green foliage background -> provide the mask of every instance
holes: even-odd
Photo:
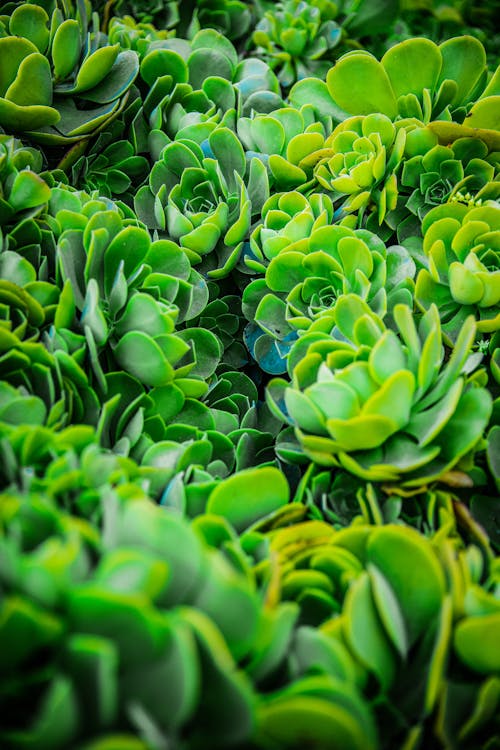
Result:
[[[378,750],[493,750],[500,747],[500,525],[500,87],[498,6],[469,0],[338,0],[201,0],[194,2],[48,0],[0,3],[0,746],[7,748],[102,750]]]

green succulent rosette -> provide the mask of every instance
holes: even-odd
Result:
[[[344,55],[328,73],[326,83],[333,102],[348,115],[364,115],[374,112],[382,113],[391,119],[413,117],[425,123],[435,120],[454,120],[460,124],[468,114],[467,124],[473,127],[481,109],[485,106],[492,112],[495,102],[486,102],[486,98],[498,96],[498,74],[489,81],[485,50],[480,41],[470,35],[449,39],[438,45],[428,39],[420,38],[409,39],[391,47],[379,61],[372,55],[364,51],[355,51]]]
[[[0,68],[2,72],[0,83],[0,125],[9,132],[28,133],[33,140],[51,145],[68,143],[89,137],[96,132],[125,105],[128,91],[138,72],[138,61],[136,53],[129,50],[120,52],[119,45],[108,45],[106,36],[97,29],[98,17],[94,17],[90,30],[84,4],[80,4],[75,17],[65,15],[59,7],[55,8],[50,17],[42,7],[28,2],[15,7],[6,21],[7,36],[0,38]]]
[[[291,191],[287,193],[275,193],[269,197],[262,208],[261,221],[250,235],[249,250],[245,257],[245,263],[249,270],[255,273],[264,273],[270,262],[278,256],[283,249],[300,251],[308,248],[310,239],[316,230],[331,224],[334,216],[333,205],[328,195],[316,193],[306,197],[298,191]]]
[[[175,334],[176,324],[195,316],[204,308],[208,298],[208,290],[200,275],[192,269],[185,253],[170,240],[151,241],[149,233],[134,220],[123,219],[116,208],[89,201],[81,209],[78,195],[61,190],[52,196],[51,209],[62,231],[58,238],[57,255],[59,276],[70,285],[67,310],[67,325],[74,325],[74,314],[79,315],[78,327],[86,336],[94,374],[102,386],[104,360],[109,356],[121,368],[149,386],[163,386],[176,378],[183,378],[190,373],[196,378],[196,360],[194,338],[201,349],[208,345],[208,368],[200,364],[199,377],[207,377],[215,367],[219,357],[219,342],[212,333],[193,331],[191,340],[188,333]],[[104,370],[116,369],[108,364]]]
[[[37,149],[25,146],[16,138],[0,134],[0,227],[14,224],[41,213],[46,206],[50,196],[50,188],[38,173],[42,171],[43,163],[43,156]]]
[[[499,266],[500,210],[498,203],[488,201],[483,205],[465,205],[458,200],[432,209],[426,216],[422,224],[424,236],[424,251],[429,266],[419,271],[416,283],[415,297],[419,306],[424,310],[434,303],[438,306],[443,332],[450,342],[454,342],[465,319],[471,314],[475,315],[478,334],[491,334],[500,329],[500,270]]]
[[[381,239],[368,230],[353,230],[345,226],[328,224],[329,199],[319,194],[313,195],[310,202],[298,192],[272,196],[263,212],[268,224],[274,223],[281,229],[271,231],[262,229],[260,236],[272,255],[263,279],[253,280],[243,291],[243,311],[250,322],[246,330],[246,340],[252,354],[266,371],[275,373],[286,372],[286,358],[295,339],[309,329],[325,312],[333,313],[338,300],[347,294],[356,294],[367,302],[371,310],[382,318],[399,303],[413,306],[413,278],[416,272],[415,262],[403,246],[386,247]],[[288,223],[284,222],[285,209],[302,206],[302,210],[293,215]]]
[[[326,75],[329,65],[327,61],[332,49],[341,41],[342,29],[334,20],[338,12],[336,4],[332,2],[304,2],[300,0],[285,0],[266,12],[255,28],[252,39],[258,51],[277,72],[281,84],[288,88],[297,80],[312,74],[322,78]]]
[[[233,44],[225,37],[213,28],[200,29],[192,39],[173,38],[144,41],[137,47],[141,57],[140,77],[149,88],[157,81],[165,76],[171,76],[175,84],[189,84],[194,91],[204,90],[209,98],[221,103],[224,109],[228,109],[227,100],[234,96],[234,89],[238,93],[242,109],[241,114],[246,115],[252,112],[270,111],[283,105],[279,83],[274,73],[264,61],[254,57],[246,57],[241,60]],[[144,85],[144,97],[148,97],[149,89]],[[165,79],[160,85],[165,86],[172,85]]]
[[[272,380],[267,389],[268,404],[292,427],[305,454],[317,464],[329,466],[341,466],[361,478],[375,481],[398,482],[403,486],[417,487],[438,479],[457,466],[464,457],[472,455],[486,428],[492,409],[492,397],[485,388],[482,371],[472,373],[482,355],[470,355],[477,328],[472,315],[465,320],[449,359],[445,359],[438,308],[433,304],[416,326],[410,307],[396,304],[393,314],[397,332],[387,328],[379,317],[372,312],[366,302],[353,294],[339,298],[332,314],[319,319],[307,335],[298,341],[290,353],[288,366],[292,376],[291,385],[281,379]]]
[[[145,711],[155,724],[155,737],[185,736],[194,747],[198,731],[213,737],[212,747],[248,742],[253,734],[255,693],[250,679],[236,664],[260,646],[258,596],[247,572],[202,540],[185,520],[154,506],[138,487],[128,493],[107,486],[108,502],[115,506],[115,532],[111,538],[81,519],[59,510],[45,495],[12,492],[2,495],[2,550],[13,562],[16,572],[14,580],[2,568],[2,586],[9,585],[1,604],[2,640],[8,647],[2,661],[2,709],[9,714],[1,729],[2,743],[18,748],[25,742],[57,748],[85,743],[136,747]],[[223,603],[227,595],[238,601],[238,620],[228,613]],[[98,475],[103,456],[86,451],[87,462]],[[166,712],[164,690],[159,702],[156,689],[158,681],[172,687]],[[222,706],[211,705],[213,695],[225,698]],[[226,716],[225,703],[231,703],[232,713]],[[20,701],[25,707],[22,717],[17,709]]]
[[[196,30],[208,28],[216,30],[231,41],[240,40],[250,32],[255,20],[256,10],[253,3],[246,0],[188,0],[179,4],[180,20],[179,28],[183,35],[192,36]]]
[[[310,155],[321,150],[325,144],[325,139],[332,129],[332,117],[318,117],[312,105],[304,104],[299,108],[285,107],[263,114],[252,113],[252,116],[240,117],[237,122],[237,133],[248,157],[258,155],[268,168],[275,189],[280,191],[299,189],[306,191],[312,176],[312,169],[299,166]]]
[[[253,216],[258,215],[269,191],[266,169],[259,159],[254,158],[248,166],[240,142],[231,130],[221,127],[212,132],[205,147],[211,156],[205,156],[201,147],[193,141],[182,139],[166,146],[151,172],[149,183],[136,193],[135,206],[139,218],[151,228],[161,230],[177,241],[193,264],[201,264],[201,269],[211,278],[221,278],[227,275],[237,264],[250,231]]]
[[[412,129],[408,128],[402,169],[398,179],[398,199],[396,208],[386,215],[386,221],[397,233],[400,241],[412,236],[419,236],[421,232],[421,222],[431,209],[465,193],[474,196],[474,202],[482,202],[488,200],[497,200],[500,196],[500,183],[498,179],[498,158],[496,152],[490,152],[485,142],[479,138],[465,137],[456,139],[448,146],[439,145],[437,134],[427,128],[423,129],[418,126]]]
[[[314,165],[314,177],[321,187],[329,192],[335,202],[343,198],[342,211],[349,213],[358,213],[358,225],[364,214],[375,213],[379,226],[383,222],[387,211],[394,209],[397,203],[398,187],[396,173],[403,157],[406,137],[405,128],[396,128],[386,116],[381,114],[370,115],[350,118],[339,125],[325,142],[324,150],[305,158],[305,163]]]

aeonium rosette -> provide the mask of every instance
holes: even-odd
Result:
[[[424,311],[433,303],[437,303],[444,333],[449,341],[455,341],[463,321],[472,314],[476,317],[478,333],[492,333],[500,329],[500,205],[493,201],[471,206],[455,201],[435,208],[426,215],[422,225],[424,235],[423,248],[428,260],[428,267],[420,270],[416,284],[416,301]]]
[[[307,457],[321,465],[342,466],[355,475],[374,481],[397,481],[406,486],[419,486],[443,477],[475,449],[488,423],[492,408],[492,397],[484,387],[484,372],[475,370],[481,355],[471,353],[476,327],[473,316],[466,318],[449,359],[445,358],[438,309],[432,304],[417,326],[410,307],[397,304],[393,312],[397,331],[389,329],[361,298],[350,293],[339,300],[329,320],[321,320],[292,347],[288,364],[293,380],[275,379],[268,386],[267,397],[270,407],[295,429],[297,439]]]
[[[277,374],[286,370],[286,357],[296,337],[308,330],[325,312],[331,313],[344,294],[354,293],[366,300],[371,310],[382,318],[398,303],[413,306],[413,277],[416,271],[415,263],[404,247],[398,245],[387,248],[382,240],[373,233],[365,229],[354,230],[342,225],[332,225],[327,222],[331,204],[327,196],[313,195],[309,201],[297,192],[273,197],[267,202],[277,207],[266,212],[266,222],[279,228],[275,230],[264,228],[255,232],[255,241],[259,240],[267,256],[272,256],[264,277],[251,282],[243,292],[243,311],[249,321],[246,333],[246,340],[252,354],[266,371]],[[305,206],[285,222],[286,206]]]

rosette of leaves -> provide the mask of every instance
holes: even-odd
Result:
[[[405,248],[397,246],[387,249],[381,239],[367,230],[352,230],[345,226],[335,225],[320,221],[311,222],[311,209],[299,212],[286,224],[282,221],[286,206],[300,206],[308,202],[300,193],[289,193],[271,198],[274,208],[267,213],[271,221],[277,221],[281,231],[266,234],[271,248],[281,247],[271,260],[265,272],[265,278],[252,281],[245,289],[243,295],[243,311],[250,322],[246,330],[246,341],[253,355],[264,370],[275,374],[286,372],[286,358],[295,340],[326,312],[333,312],[338,299],[347,294],[356,294],[367,302],[371,310],[382,318],[399,303],[413,306],[413,277],[416,271],[415,263]],[[301,238],[301,233],[310,235]]]
[[[484,48],[478,40],[470,36],[463,36],[449,39],[438,45],[430,40],[422,38],[409,39],[393,46],[385,54],[380,61],[365,51],[349,53],[342,57],[327,75],[327,88],[335,104],[348,115],[363,115],[375,112],[384,114],[391,119],[413,117],[426,123],[432,120],[452,120],[461,123],[468,114],[468,123],[472,128],[479,109],[483,107],[494,108],[494,101],[483,101],[498,93],[497,75],[488,84],[488,73]],[[470,108],[479,100],[483,100],[474,109]]]
[[[298,165],[306,161],[308,156],[324,148],[325,138],[332,130],[331,117],[318,117],[312,105],[304,104],[300,108],[284,107],[265,114],[253,114],[247,117],[239,117],[237,124],[237,132],[248,158],[257,155],[267,165],[276,190],[288,190],[298,188],[305,191],[312,176],[312,168]]]
[[[196,328],[175,333],[176,324],[199,314],[206,304],[208,293],[205,282],[197,272],[192,270],[186,254],[173,242],[164,239],[152,242],[147,230],[137,224],[137,218],[126,218],[111,201],[81,199],[81,195],[60,189],[53,191],[50,209],[59,228],[57,250],[58,278],[67,282],[68,290],[62,328],[75,329],[86,337],[92,371],[101,388],[105,389],[104,373],[119,368],[133,375],[147,386],[167,385],[175,377],[182,379],[191,373],[184,386],[189,390],[191,381],[209,377],[220,359],[219,342],[213,334]]]
[[[138,73],[138,61],[136,53],[129,50],[120,52],[119,45],[108,45],[106,36],[98,30],[98,16],[94,17],[89,28],[85,4],[79,3],[75,17],[65,15],[59,7],[55,8],[50,17],[43,7],[29,3],[16,4],[4,22],[7,34],[0,39],[0,126],[9,132],[26,133],[34,140],[48,144],[62,144],[90,137],[125,105],[128,91]]]
[[[475,201],[494,200],[500,198],[500,184],[498,180],[495,154],[490,154],[487,145],[478,138],[459,138],[447,147],[439,144],[437,136],[427,129],[416,128],[407,134],[407,140],[403,165],[398,181],[398,202],[395,210],[387,214],[386,222],[397,231],[400,242],[407,237],[420,235],[422,220],[431,209],[444,203],[463,192],[472,193]]]
[[[367,116],[349,118],[339,125],[325,143],[325,150],[311,155],[310,161],[314,163],[314,176],[321,187],[330,192],[334,202],[342,201],[341,206],[343,212],[356,214],[356,224],[360,225],[366,212],[373,225],[377,221],[380,226],[383,222],[387,211],[393,210],[396,206],[398,193],[398,183],[396,174],[403,157],[406,137],[405,128],[396,128],[386,116],[381,114],[372,114]]]
[[[212,331],[218,336],[223,348],[223,355],[218,369],[239,370],[248,363],[248,355],[242,342],[244,326],[246,322],[241,309],[241,297],[236,294],[225,293],[223,286],[214,282],[209,282],[209,300],[201,315],[192,321],[193,325]],[[234,291],[231,287],[228,291]]]
[[[465,547],[444,530],[431,541],[403,523],[373,526],[363,523],[335,532],[330,526],[317,520],[264,532],[274,566],[272,571],[270,560],[257,561],[256,572],[267,582],[269,599],[296,602],[300,607],[299,622],[288,650],[288,667],[293,680],[291,684],[268,694],[259,714],[259,746],[294,748],[297,735],[318,747],[327,747],[331,736],[346,736],[346,747],[402,747],[417,737],[427,745],[444,735],[461,749],[474,745],[484,749],[497,730],[497,718],[486,706],[498,704],[498,661],[492,636],[500,614],[495,593],[495,564],[483,564],[481,550],[475,546]],[[452,708],[462,688],[464,712],[458,722]],[[315,707],[316,722],[310,723],[305,706]],[[478,649],[474,634],[484,637],[484,649]],[[387,722],[386,703],[390,703],[393,721]],[[251,548],[250,538],[243,535],[242,546]],[[367,695],[371,698],[368,712]]]
[[[124,197],[131,203],[133,199],[132,194],[135,190],[137,185],[143,183],[149,171],[149,162],[144,156],[137,154],[134,144],[128,139],[113,139],[113,127],[111,130],[100,133],[90,150],[79,158],[71,167],[72,185],[89,192],[98,191],[99,195],[112,198],[117,196]],[[117,129],[122,130],[119,124]]]
[[[269,190],[266,170],[260,159],[254,158],[248,167],[242,147],[234,132],[222,127],[213,131],[208,138],[209,156],[205,156],[201,147],[193,141],[183,139],[167,145],[163,150],[160,159],[152,169],[148,185],[138,190],[135,200],[135,207],[138,217],[152,229],[162,230],[178,242],[193,265],[201,264],[201,269],[211,278],[223,278],[236,266],[249,233],[253,217],[259,214]]]
[[[254,273],[264,274],[269,264],[285,249],[308,252],[309,244],[311,237],[317,229],[332,224],[334,213],[332,202],[328,195],[315,193],[306,197],[298,191],[292,191],[285,193],[273,193],[262,207],[261,220],[250,236],[249,248],[245,256],[245,265]]]
[[[397,304],[392,312],[397,332],[386,327],[380,318],[371,311],[367,303],[351,293],[339,299],[332,314],[318,321],[292,348],[288,364],[292,377],[291,385],[281,379],[271,381],[267,390],[268,403],[281,418],[295,428],[295,434],[305,454],[318,465],[342,466],[356,476],[373,481],[398,482],[403,487],[418,487],[446,476],[449,471],[472,459],[493,410],[491,394],[484,388],[483,371],[474,371],[482,355],[470,355],[477,327],[471,315],[463,324],[450,357],[446,359],[441,337],[441,326],[438,307],[434,303],[416,325],[410,308],[403,304]],[[330,333],[320,333],[328,325]]]
[[[37,149],[23,146],[19,140],[13,137],[0,134],[0,226],[10,225],[39,214],[46,206],[50,196],[50,188],[38,173],[43,169],[43,157]]]
[[[341,39],[342,29],[335,21],[338,11],[337,5],[329,0],[321,2],[305,2],[301,0],[284,0],[265,13],[255,28],[252,39],[257,48],[257,52],[267,59],[273,69],[277,72],[279,81],[285,88],[289,88],[296,81],[312,74],[323,79],[329,67],[328,57]]]
[[[99,413],[99,401],[85,370],[86,337],[72,330],[64,330],[68,320],[68,299],[72,299],[69,284],[60,289],[50,278],[49,264],[39,258],[43,243],[26,247],[21,241],[16,250],[14,242],[0,243],[0,355],[4,390],[3,397],[3,420],[11,424],[45,424],[55,427],[61,427],[73,421],[95,424]],[[21,224],[14,239],[21,240],[23,233]],[[31,222],[27,233],[30,238]]]
[[[182,741],[194,749],[203,735],[211,738],[208,747],[229,747],[249,741],[254,731],[255,694],[251,681],[236,665],[264,639],[259,633],[261,616],[258,597],[241,555],[237,561],[206,545],[185,521],[154,506],[137,486],[125,501],[110,486],[106,506],[113,509],[114,521],[106,510],[103,535],[93,526],[60,511],[42,494],[8,494],[2,496],[2,551],[12,563],[10,571],[2,565],[2,641],[9,647],[3,652],[1,706],[8,719],[2,723],[2,742],[18,749],[26,742],[58,748],[104,742],[123,747],[123,735],[142,736],[147,744]],[[238,618],[224,606],[228,596],[237,603]],[[93,470],[98,472],[99,456],[95,457]]]
[[[213,28],[199,30],[191,40],[176,38],[151,42],[147,47],[141,47],[141,63],[140,72],[142,80],[150,87],[157,81],[165,76],[172,76],[172,80],[178,84],[189,84],[194,91],[203,90],[209,98],[225,111],[234,107],[234,91],[237,91],[243,115],[250,114],[252,110],[259,112],[267,112],[283,105],[279,83],[274,73],[264,61],[253,57],[247,57],[240,61],[236,49],[228,39]],[[170,85],[167,80],[163,80],[161,86],[166,88]],[[145,88],[145,98],[150,89]]]
[[[498,92],[498,73],[489,79],[485,51],[480,41],[468,35],[449,39],[438,45],[426,38],[412,38],[392,46],[378,62],[375,56],[364,50],[350,52],[342,56],[327,74],[326,82],[311,78],[298,82],[290,91],[290,101],[295,107],[307,102],[314,104],[319,113],[330,114],[339,121],[351,116],[377,113],[384,114],[392,120],[414,118],[421,122],[444,121],[464,122],[469,126],[490,129],[494,126]],[[460,135],[475,135],[471,132]]]
[[[178,34],[190,37],[199,29],[211,28],[216,30],[230,40],[239,40],[249,32],[254,21],[254,4],[245,0],[195,0],[185,0],[179,6],[180,20]]]
[[[476,317],[478,334],[490,334],[500,329],[500,279],[499,256],[500,230],[500,206],[494,202],[470,206],[457,201],[433,208],[423,220],[422,229],[424,236],[423,248],[429,267],[421,269],[416,280],[415,298],[421,309],[428,309],[433,302],[437,304],[442,322],[443,332],[451,342],[455,341],[463,321],[472,314]]]
[[[134,13],[133,16],[127,15],[111,18],[108,25],[108,39],[111,44],[119,44],[122,49],[132,49],[139,53],[140,57],[148,48],[150,43],[167,39],[173,34],[167,31],[168,25],[163,25],[160,29],[155,27],[152,23],[134,20],[141,17]],[[168,3],[161,6],[168,8]],[[119,10],[116,6],[114,10]]]

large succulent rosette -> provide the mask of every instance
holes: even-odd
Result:
[[[492,409],[491,394],[483,387],[484,376],[473,372],[481,355],[471,355],[476,326],[472,316],[466,319],[449,360],[445,359],[438,308],[433,304],[416,327],[410,307],[398,304],[393,311],[397,332],[387,328],[357,295],[347,295],[338,301],[331,319],[330,335],[325,335],[326,318],[295,344],[289,359],[292,383],[277,378],[269,384],[267,395],[269,404],[292,427],[305,454],[320,465],[341,466],[361,478],[379,481],[398,481],[405,486],[419,486],[444,476],[475,448],[487,425]]]

